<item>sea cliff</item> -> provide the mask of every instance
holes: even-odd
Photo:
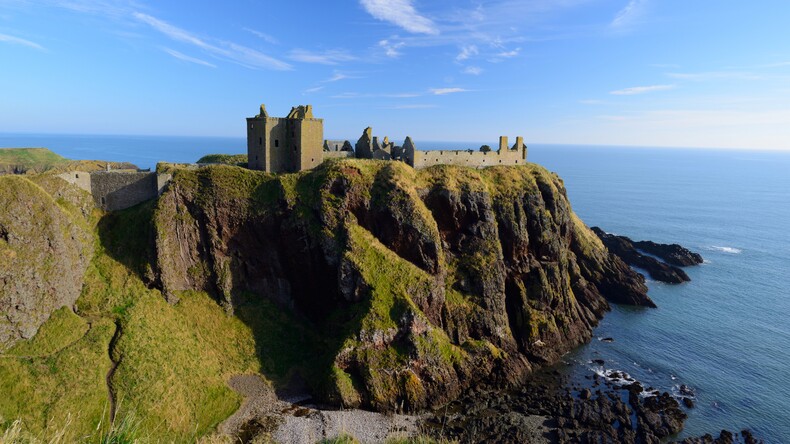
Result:
[[[224,165],[190,168],[160,165],[174,177],[160,198],[113,214],[90,207],[90,195],[51,174],[4,178],[2,201],[10,209],[0,221],[0,270],[6,290],[2,293],[4,343],[0,347],[0,430],[19,418],[23,434],[72,440],[119,433],[117,424],[129,424],[155,440],[193,441],[211,432],[243,404],[229,382],[237,375],[260,375],[264,384],[280,392],[308,394],[323,404],[383,411],[419,411],[451,402],[473,385],[501,388],[517,385],[536,369],[553,362],[570,349],[589,340],[593,328],[612,303],[652,306],[643,278],[605,248],[599,239],[573,214],[561,178],[537,165],[475,169],[441,165],[418,171],[398,162],[344,160],[327,162],[309,172],[275,175]],[[16,259],[32,255],[44,261],[32,268]],[[62,289],[54,292],[36,287],[36,281]]]
[[[606,250],[595,235],[573,214],[561,179],[539,166],[495,167],[482,170],[445,166],[416,170],[398,163],[346,160],[326,163],[311,172],[277,176],[222,166],[193,170],[176,170],[168,190],[160,199],[155,212],[156,242],[156,283],[173,303],[181,291],[209,291],[229,312],[255,298],[267,298],[294,311],[318,341],[312,344],[317,361],[293,363],[323,401],[348,407],[363,407],[387,411],[435,407],[455,398],[463,389],[476,382],[504,385],[519,382],[536,366],[556,361],[563,353],[589,339],[593,328],[612,302],[652,306],[642,277]]]

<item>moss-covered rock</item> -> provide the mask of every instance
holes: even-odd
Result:
[[[84,218],[76,214],[82,211],[65,201],[57,202],[42,188],[24,177],[18,176],[0,176],[0,271],[0,351],[19,339],[32,337],[54,310],[64,306],[72,306],[80,294],[84,273],[92,255],[93,239]]]

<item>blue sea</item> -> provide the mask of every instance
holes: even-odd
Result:
[[[705,264],[685,269],[693,281],[677,286],[648,281],[651,296],[659,308],[641,309],[615,306],[600,324],[591,343],[566,356],[566,373],[577,380],[614,370],[627,373],[647,387],[678,393],[681,384],[693,389],[695,405],[680,437],[750,428],[768,443],[790,443],[790,153],[724,150],[638,148],[544,145],[529,145],[529,160],[558,173],[564,180],[573,208],[588,225],[598,225],[608,232],[665,243],[678,243],[704,255]],[[41,135],[0,134],[0,147],[45,146],[68,158],[129,161],[143,168],[155,167],[156,161],[193,162],[206,153],[245,153],[246,145],[244,138]],[[482,143],[415,142],[422,149],[478,148]],[[604,359],[605,366],[592,365],[592,359]],[[614,343],[596,339],[613,337]]]

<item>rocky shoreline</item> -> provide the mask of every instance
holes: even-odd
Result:
[[[646,389],[637,381],[624,374],[609,379],[593,375],[587,383],[568,380],[557,367],[540,370],[519,389],[504,391],[483,387],[473,389],[457,400],[433,412],[423,421],[423,429],[438,439],[447,439],[462,443],[498,442],[503,443],[655,443],[668,442],[683,429],[686,413],[694,405],[680,401],[668,392],[660,392],[650,387]],[[674,442],[681,444],[726,444],[735,443],[754,444],[763,442],[752,435],[748,429],[739,433],[722,430],[716,438],[710,434]],[[681,397],[686,400],[692,397]]]

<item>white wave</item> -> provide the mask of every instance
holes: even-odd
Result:
[[[721,252],[731,254],[739,254],[743,251],[742,250],[734,247],[722,246],[711,246],[710,249]]]

